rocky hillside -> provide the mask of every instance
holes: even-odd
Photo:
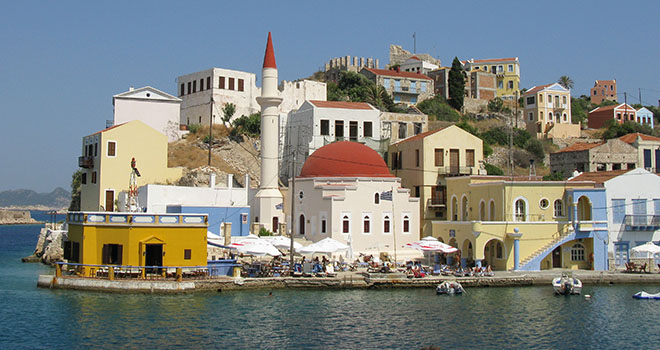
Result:
[[[68,207],[71,200],[71,193],[59,187],[49,193],[38,193],[34,191],[22,189],[18,190],[12,190],[0,192],[0,207],[27,208],[59,209]]]

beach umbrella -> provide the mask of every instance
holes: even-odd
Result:
[[[631,253],[632,257],[637,258],[644,258],[653,259],[656,254],[660,254],[660,247],[652,242],[647,242],[647,243],[631,248]]]
[[[224,238],[219,235],[213,233],[209,231],[207,231],[207,241],[215,244],[224,245]]]
[[[276,247],[282,249],[290,249],[291,245],[291,239],[287,237],[283,236],[265,236],[260,238],[268,241]],[[297,250],[303,247],[303,245],[299,243],[294,241],[294,250]]]
[[[298,252],[302,254],[312,254],[316,253],[327,254],[331,254],[341,250],[345,250],[349,249],[349,246],[327,236],[327,238],[299,249],[298,248]]]
[[[266,255],[275,256],[280,256],[281,252],[272,244],[265,240],[253,235],[250,235],[246,237],[239,240],[228,245],[229,247],[237,249],[238,252],[243,254],[250,255],[262,256]]]
[[[421,239],[421,240],[406,244],[404,247],[416,249],[425,252],[434,252],[449,253],[453,253],[458,251],[458,249],[447,244],[438,241],[436,238],[428,236]]]

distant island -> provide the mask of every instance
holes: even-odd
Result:
[[[26,210],[14,210],[0,209],[0,225],[8,225],[29,224],[33,224],[38,222],[32,218],[30,212]]]
[[[21,189],[17,190],[11,190],[0,192],[0,208],[11,209],[34,210],[59,210],[68,208],[71,200],[71,193],[59,187],[49,193],[38,193],[32,190]]]

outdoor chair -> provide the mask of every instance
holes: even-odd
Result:
[[[304,262],[302,266],[302,273],[303,277],[308,277],[312,276],[312,266],[310,262]]]
[[[327,266],[326,264],[326,276],[329,277],[336,277],[337,275],[335,272],[334,267],[332,264],[328,264]]]
[[[639,266],[639,272],[643,272],[646,273],[647,271],[646,272],[647,267],[647,263],[642,264],[644,265]]]

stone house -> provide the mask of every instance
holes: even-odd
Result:
[[[637,167],[638,159],[638,152],[634,147],[618,139],[611,139],[606,142],[594,143],[576,143],[557,152],[550,154],[550,166],[552,172],[561,172],[563,176],[568,177],[572,175],[574,171],[583,172],[608,171],[623,169],[632,169]]]
[[[612,80],[596,80],[593,87],[590,90],[590,99],[593,104],[600,104],[606,100],[613,101],[617,101],[617,92],[616,79]]]
[[[376,84],[383,86],[390,96],[392,96],[394,103],[402,103],[408,105],[415,105],[419,102],[433,97],[434,93],[433,80],[428,76],[413,72],[407,72],[398,70],[389,70],[368,68],[364,68],[359,72]]]
[[[632,133],[619,137],[620,140],[634,147],[638,153],[638,166],[643,168],[651,172],[660,173],[660,138],[654,136],[638,133]]]

